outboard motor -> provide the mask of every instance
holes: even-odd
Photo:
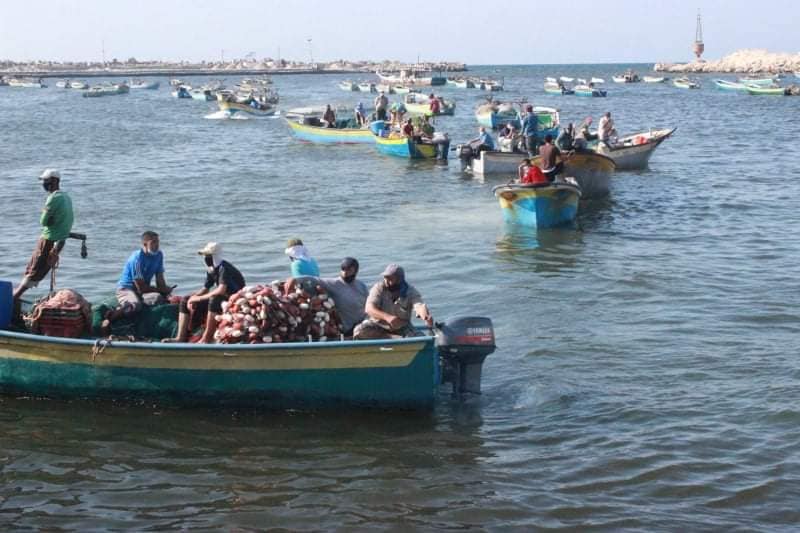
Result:
[[[468,168],[471,168],[472,161],[474,157],[474,150],[470,144],[459,144],[456,148],[457,153],[459,158],[461,162],[461,170],[463,171]]]
[[[454,394],[468,393],[481,394],[481,385],[482,366],[486,357],[495,351],[496,347],[494,331],[491,319],[484,317],[457,317],[446,322],[436,324],[437,332],[436,344],[442,361],[442,383],[452,383]]]

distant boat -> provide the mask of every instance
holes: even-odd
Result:
[[[119,83],[117,84],[110,84],[94,86],[82,94],[83,97],[98,97],[123,94],[127,94],[129,91],[128,85],[124,83]]]
[[[629,69],[624,73],[620,75],[616,75],[612,77],[613,81],[616,83],[636,83],[642,81],[636,73]]]
[[[382,92],[386,94],[393,94],[395,93],[394,89],[390,84],[384,83],[379,83],[375,85],[378,92]]]
[[[71,88],[69,80],[61,80],[57,82],[56,83],[56,87],[59,88],[66,89]]]
[[[546,77],[545,80],[546,82],[553,83],[557,83],[557,78],[553,77]]]
[[[716,79],[714,82],[717,88],[724,91],[747,92],[747,87],[743,84],[720,79]]]
[[[577,78],[577,83],[581,85],[587,85],[588,83],[586,79],[582,78]]]
[[[673,85],[678,88],[685,89],[700,89],[700,84],[685,77],[683,77],[673,80]]]
[[[347,80],[339,83],[339,87],[343,90],[356,92],[360,90],[358,84],[352,81]]]
[[[217,98],[214,93],[211,89],[201,87],[201,88],[192,89],[190,92],[191,99],[206,101],[213,101]]]
[[[445,85],[447,81],[446,77],[437,76],[433,76],[430,71],[413,69],[404,69],[395,74],[386,74],[376,70],[376,74],[383,83],[400,84],[408,86],[438,86]]]
[[[459,88],[468,89],[475,88],[475,85],[473,81],[469,79],[457,79],[459,80],[455,80],[455,87]]]
[[[8,83],[9,87],[26,88],[46,88],[47,86],[41,79],[25,78],[11,78]]]
[[[663,83],[667,81],[666,77],[645,76],[642,78],[645,83]]]
[[[574,94],[574,91],[572,89],[565,86],[561,83],[546,82],[544,85],[544,91],[549,94],[566,95]]]
[[[572,83],[574,80],[574,78],[570,77],[562,76],[558,79],[561,81],[565,83]]]
[[[70,82],[70,88],[73,89],[84,90],[89,88],[89,84],[83,81],[77,80]]]
[[[760,78],[752,77],[746,77],[742,78],[739,78],[739,82],[745,85],[755,85],[770,86],[775,83],[775,79],[772,77],[764,77]]]
[[[596,84],[604,84],[605,82],[606,81],[602,78],[598,77],[592,77],[590,80],[591,83]]]
[[[578,85],[573,88],[575,96],[596,97],[606,97],[607,93],[605,90],[597,88],[591,86],[586,84]]]
[[[754,84],[746,85],[746,90],[748,94],[753,95],[781,95],[781,96],[786,94],[786,89],[778,85],[766,86]]]
[[[131,90],[157,90],[160,86],[160,82],[148,82],[144,80],[131,80],[129,85]]]
[[[191,87],[182,85],[176,87],[172,92],[171,90],[171,95],[176,98],[183,99],[192,99],[191,91]]]
[[[392,89],[395,94],[407,94],[411,92],[415,92],[415,90],[409,87],[402,85],[394,85],[393,84]]]
[[[170,86],[176,87],[180,86],[185,85],[183,81],[182,80],[173,78],[174,79],[170,79],[169,82]]]
[[[554,228],[573,224],[577,215],[581,194],[581,190],[576,184],[565,181],[558,181],[553,183],[541,184],[513,184],[499,185],[493,188],[493,193],[499,202],[505,222],[522,226],[543,229]]]
[[[274,116],[277,110],[272,104],[252,98],[243,101],[239,101],[236,96],[229,92],[219,92],[216,96],[218,105],[221,111],[228,112],[229,114],[242,113],[258,117],[265,117]]]
[[[365,92],[370,93],[376,92],[375,85],[374,83],[368,82],[363,82],[358,84],[358,88],[361,92]]]
[[[420,115],[433,116],[430,110],[430,101],[429,97],[421,93],[409,93],[404,98],[404,105],[409,113]],[[456,106],[455,102],[438,98],[440,105],[439,111],[435,116],[454,115]]]

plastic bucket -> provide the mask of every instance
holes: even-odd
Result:
[[[13,309],[12,288],[11,282],[0,280],[0,329],[4,329],[8,327],[11,321]]]

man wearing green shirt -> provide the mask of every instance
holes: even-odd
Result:
[[[42,230],[40,238],[28,264],[23,278],[19,286],[15,289],[13,297],[16,306],[23,293],[30,288],[36,287],[58,261],[58,256],[72,228],[74,218],[71,199],[66,193],[60,190],[60,174],[58,170],[52,169],[46,169],[39,178],[44,189],[48,194],[40,219]]]

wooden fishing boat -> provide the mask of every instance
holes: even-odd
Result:
[[[160,82],[149,82],[145,80],[130,80],[129,86],[131,90],[157,90],[160,86]]]
[[[25,78],[11,78],[8,83],[8,87],[23,88],[46,88],[47,86],[41,79]]]
[[[230,98],[224,93],[217,93],[217,103],[220,110],[230,114],[239,113],[243,113],[250,116],[257,117],[269,117],[274,116],[277,110],[274,106],[268,103],[252,100],[248,103],[240,102]]]
[[[376,92],[375,84],[370,82],[363,82],[358,84],[358,87],[359,91],[363,92],[372,93]]]
[[[417,69],[401,69],[398,73],[386,74],[376,70],[376,74],[381,81],[394,85],[398,84],[406,86],[441,86],[446,84],[447,77],[435,76],[429,71]]]
[[[319,119],[315,117],[306,117],[299,120],[295,120],[287,118],[287,123],[291,129],[294,136],[298,139],[307,142],[321,144],[375,144],[375,136],[371,130],[367,127],[356,128],[344,127],[340,127],[332,128],[324,127]]]
[[[745,85],[749,85],[770,86],[774,85],[776,81],[774,77],[743,77],[738,80],[741,84]]]
[[[564,169],[561,175],[573,177],[580,188],[584,198],[606,196],[610,191],[610,180],[616,169],[615,161],[606,156],[588,150],[586,151],[577,151],[564,161]],[[541,167],[541,157],[537,156],[531,159],[532,163]]]
[[[741,92],[747,92],[747,88],[744,84],[728,81],[729,80],[715,79],[714,82],[717,88],[724,91]]]
[[[197,88],[190,91],[190,96],[192,99],[204,101],[214,101],[216,98],[215,92],[210,89],[206,88]]]
[[[404,101],[404,105],[409,113],[417,115],[434,116],[430,110],[430,101],[429,97],[421,93],[416,93],[405,94]],[[439,98],[440,104],[439,112],[435,114],[435,116],[450,116],[454,115],[456,106],[455,102]]]
[[[476,118],[479,124],[488,128],[497,129],[507,124],[510,124],[519,130],[521,123],[521,113],[512,103],[508,103],[492,101],[481,105],[476,110]],[[559,113],[558,109],[544,106],[533,106],[533,112],[537,115],[539,122],[539,129],[538,136],[543,139],[545,135],[549,134],[556,138],[559,131]]]
[[[485,80],[480,80],[480,89],[492,92],[498,92],[504,90],[504,82],[502,81],[489,79]]]
[[[700,84],[685,77],[677,78],[677,79],[673,80],[673,85],[678,88],[685,89],[700,89]]]
[[[176,87],[181,86],[186,84],[182,81],[182,80],[174,78],[172,79],[170,79],[169,82],[170,86]]]
[[[494,187],[493,192],[499,202],[505,222],[528,227],[544,229],[566,226],[573,224],[577,216],[581,189],[573,183],[557,181],[551,184],[507,184]]]
[[[652,130],[633,134],[618,138],[614,143],[597,143],[592,146],[593,150],[612,159],[616,165],[616,170],[640,170],[647,167],[649,160],[656,148],[674,132],[676,128]]]
[[[544,85],[544,91],[549,94],[563,95],[567,95],[574,94],[573,90],[563,85],[563,83],[555,82],[546,82]]]
[[[454,83],[455,87],[463,89],[474,89],[475,85],[473,81],[469,79],[457,79]]]
[[[416,141],[412,138],[407,137],[395,132],[389,133],[386,137],[384,132],[374,135],[376,146],[379,152],[388,155],[411,159],[431,159],[446,160],[449,149],[449,143],[436,144]]]
[[[82,97],[99,97],[115,95],[126,94],[129,92],[129,87],[124,83],[120,83],[114,84],[92,86],[89,90],[82,93]]]
[[[573,90],[576,96],[591,97],[607,97],[607,91],[602,89],[596,88],[589,85],[576,85]]]
[[[424,409],[432,408],[442,383],[451,383],[456,393],[479,393],[482,362],[495,348],[494,332],[490,319],[480,317],[462,317],[437,326],[436,335],[387,340],[285,343],[271,344],[214,344],[128,342],[50,337],[0,330],[0,393],[5,394],[73,399],[151,400],[167,403],[216,406],[223,405],[286,407],[322,407],[334,405],[356,405]]]
[[[745,86],[748,94],[753,95],[767,95],[782,96],[786,94],[786,89],[780,86],[776,85],[768,86],[751,84]]]
[[[642,81],[636,73],[629,69],[624,73],[620,75],[615,75],[611,77],[615,83],[636,83]]]
[[[646,83],[662,83],[666,82],[668,78],[664,77],[648,76],[643,76],[642,80]]]

